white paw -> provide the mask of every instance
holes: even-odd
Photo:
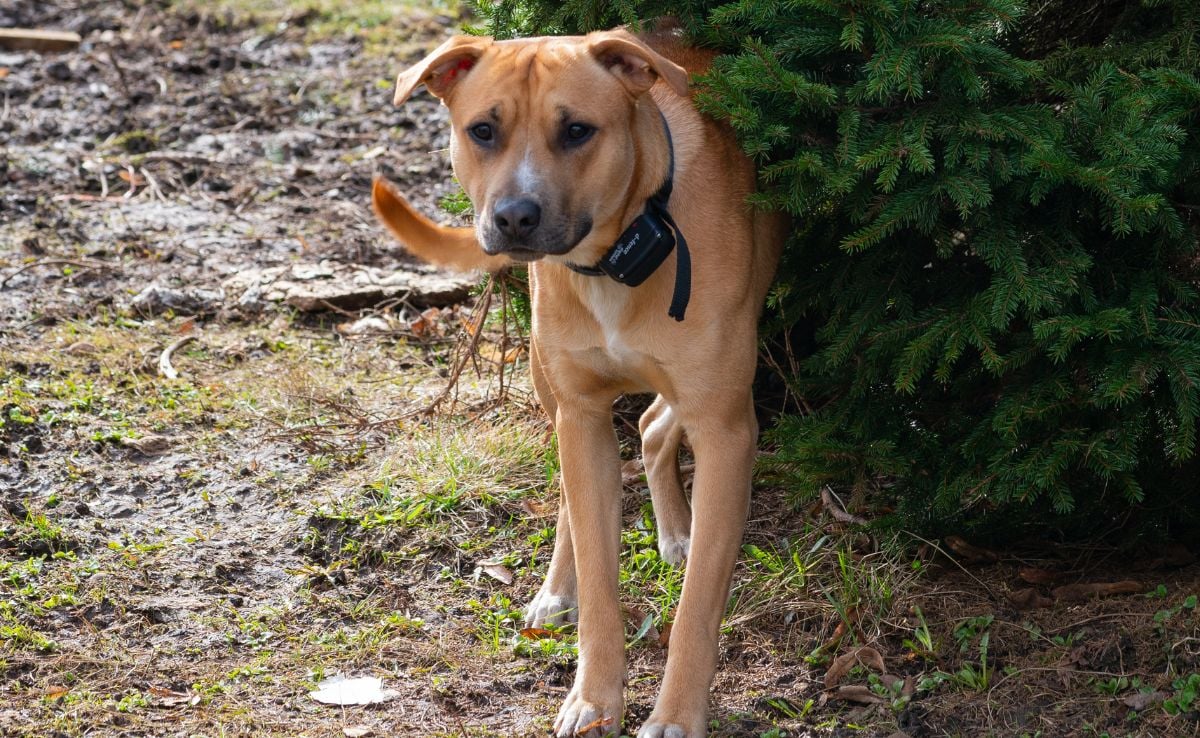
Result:
[[[549,625],[560,626],[577,621],[577,601],[573,596],[557,595],[549,593],[544,586],[525,609],[525,626],[532,628],[541,628]]]
[[[690,536],[677,536],[660,533],[658,541],[658,549],[663,560],[674,566],[680,566],[687,559],[690,549]]]
[[[659,721],[652,716],[637,733],[637,738],[704,738],[706,732],[703,727],[690,731],[679,723]]]
[[[568,695],[558,714],[554,727],[556,738],[599,738],[603,736],[619,734],[623,709],[622,699],[618,690],[616,698],[587,700],[580,696],[578,684]]]

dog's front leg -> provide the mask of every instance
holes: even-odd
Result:
[[[587,402],[587,398],[575,398],[558,406],[556,425],[564,483],[564,501],[567,506],[578,586],[579,658],[575,683],[560,710],[554,726],[559,738],[581,735],[596,736],[619,732],[623,715],[624,633],[618,597],[618,561],[620,546],[620,481],[618,444],[612,425],[611,400]]]
[[[752,469],[757,439],[757,425],[749,397],[724,404],[718,398],[689,414],[692,422],[684,422],[697,460],[692,497],[692,541],[677,618],[671,633],[665,677],[654,709],[637,738],[700,738],[705,735],[709,691],[717,663],[719,628],[727,603],[733,567],[739,551],[749,503]]]

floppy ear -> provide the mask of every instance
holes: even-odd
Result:
[[[589,35],[590,44],[589,51],[600,63],[616,76],[632,94],[639,95],[649,90],[660,77],[678,95],[686,97],[688,93],[688,73],[684,68],[659,54],[625,31],[608,31]]]
[[[420,84],[425,84],[431,93],[443,100],[456,84],[475,64],[484,51],[492,42],[491,38],[458,35],[448,40],[415,65],[397,77],[394,105],[401,105]]]

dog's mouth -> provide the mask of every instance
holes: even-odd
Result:
[[[532,262],[541,259],[547,255],[546,252],[537,251],[529,249],[519,248],[514,248],[507,251],[507,255],[515,261],[522,262]]]
[[[548,256],[561,256],[574,250],[592,232],[592,222],[590,218],[585,217],[578,220],[571,235],[564,234],[562,229],[552,229],[540,230],[521,240],[510,239],[491,229],[484,231],[481,239],[484,251],[489,254],[504,254],[518,262],[533,262]]]

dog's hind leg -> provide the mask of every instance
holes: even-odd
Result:
[[[543,627],[548,624],[559,625],[577,620],[577,583],[571,530],[564,491],[560,496],[555,541],[546,577],[539,591],[525,609],[525,623],[527,627]],[[538,353],[536,341],[530,341],[531,375],[535,394],[553,425],[557,410],[557,402],[545,379]]]
[[[640,418],[639,425],[642,438],[643,457],[655,515],[659,550],[661,557],[673,565],[681,565],[689,554],[690,542],[691,513],[683,488],[679,465],[679,453],[684,434],[682,425],[661,394]]]

